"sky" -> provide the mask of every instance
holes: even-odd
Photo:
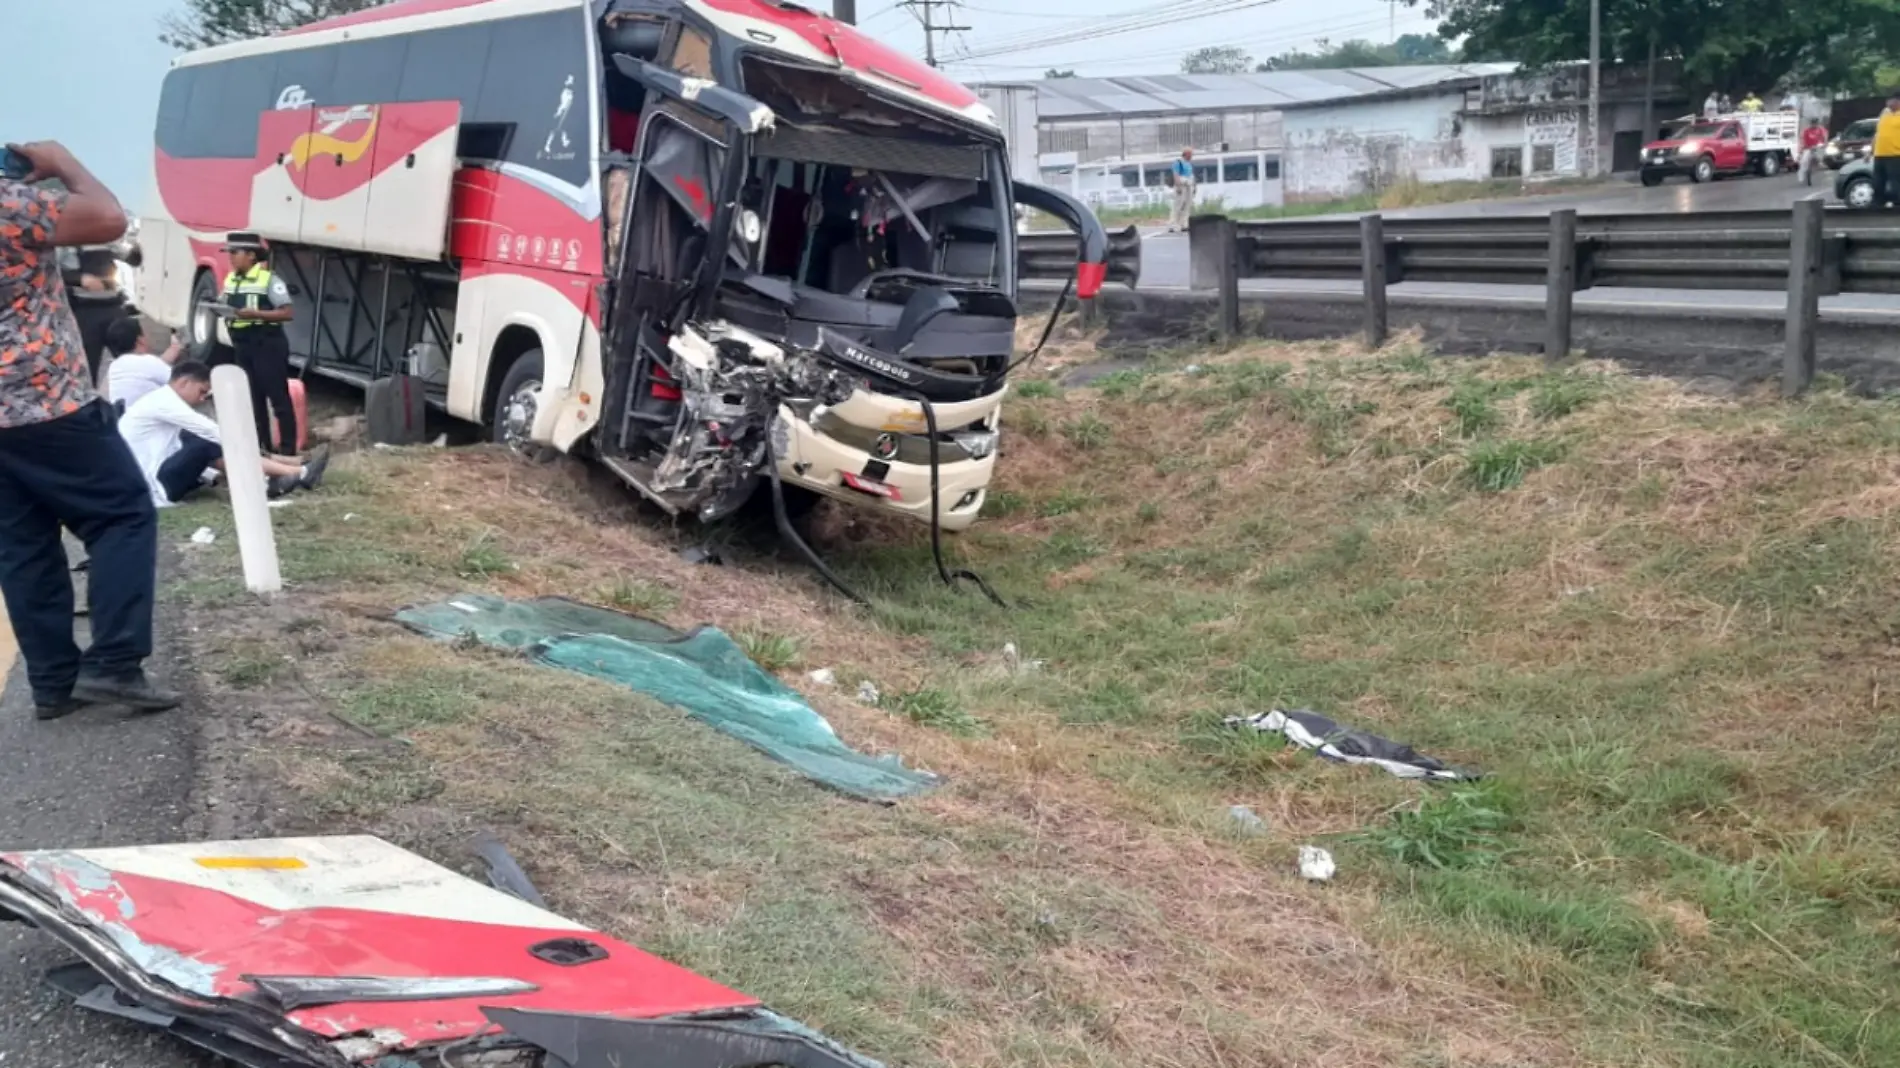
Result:
[[[1375,0],[1254,0],[1246,7],[1202,19],[1176,18],[1158,27],[1071,44],[1045,44],[1057,34],[1110,24],[1123,13],[1248,3],[1242,0],[1057,0],[970,0],[935,12],[972,29],[950,36],[943,59],[947,72],[965,82],[1040,77],[1047,68],[1073,69],[1083,76],[1176,73],[1182,54],[1210,44],[1237,44],[1258,59],[1295,48],[1310,48],[1317,38],[1387,40],[1393,35],[1430,30],[1422,9]],[[159,17],[178,8],[178,0],[0,0],[9,20],[11,82],[54,89],[41,97],[54,103],[46,110],[11,109],[0,136],[8,141],[61,140],[135,212],[141,212],[150,191],[151,145],[159,88],[174,51],[157,40]],[[914,12],[889,0],[859,0],[859,26],[893,46],[922,56],[924,35]],[[1021,49],[976,60],[958,57],[1000,47]]]
[[[173,9],[173,0],[0,0],[8,25],[9,81],[18,86],[30,86],[35,108],[9,107],[0,123],[0,138],[12,142],[56,139],[64,144],[135,213],[141,212],[149,189],[153,133],[159,89],[175,51],[157,40],[159,15]],[[18,90],[15,103],[24,102]]]

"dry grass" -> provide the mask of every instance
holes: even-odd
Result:
[[[1032,387],[1008,411],[998,515],[954,547],[1019,604],[1009,613],[936,586],[917,532],[875,524],[829,523],[828,553],[878,604],[868,613],[821,592],[800,567],[732,542],[724,569],[684,563],[683,539],[577,465],[530,468],[488,452],[401,451],[350,458],[333,491],[276,513],[297,592],[272,617],[295,647],[296,701],[232,693],[251,773],[296,787],[324,827],[366,827],[451,860],[470,826],[498,825],[560,908],[736,986],[895,1063],[974,1065],[1766,1065],[1886,1063],[1899,850],[1883,708],[1894,689],[1892,480],[1900,411],[1830,393],[1790,406],[1761,397],[1719,401],[1593,365],[1552,373],[1531,360],[1434,361],[1408,340],[1371,355],[1334,343],[1163,355],[1079,389]],[[647,615],[796,640],[795,686],[809,667],[833,667],[842,685],[810,694],[846,740],[945,775],[937,792],[888,810],[834,798],[678,715],[598,683],[404,635],[385,620],[401,603],[467,588],[639,604]],[[1482,801],[1507,830],[1474,839],[1455,795],[1331,765],[1217,727],[1220,714],[1303,704],[1498,774]],[[254,610],[228,598],[229,558],[208,552],[188,580],[208,655],[233,631],[259,638]],[[929,690],[982,719],[985,732],[963,738],[848,699],[867,677],[888,694]],[[1292,874],[1296,846],[1317,840],[1341,857],[1340,881],[1313,888]],[[1045,384],[1092,358],[1088,338],[1058,333]],[[1445,871],[1392,859],[1478,841]],[[221,655],[247,685],[263,670],[247,646]],[[1226,814],[1237,803],[1261,815],[1266,834],[1238,834]],[[1005,641],[1048,666],[1023,674],[1002,664]],[[200,508],[167,518],[184,531],[207,520]]]

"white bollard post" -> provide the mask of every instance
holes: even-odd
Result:
[[[247,374],[240,366],[224,365],[212,370],[213,399],[220,434],[238,544],[247,588],[253,593],[268,595],[281,591],[282,585],[279,562],[270,516]]]

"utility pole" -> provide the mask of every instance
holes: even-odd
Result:
[[[1587,145],[1588,175],[1593,178],[1600,176],[1600,116],[1601,0],[1591,0],[1590,17],[1589,91]]]
[[[955,0],[903,0],[903,5],[917,11],[924,30],[927,66],[938,67],[936,45],[938,36],[972,29],[967,25],[939,25],[935,23],[933,12],[936,7],[953,7]]]
[[[857,21],[856,0],[833,0],[833,19],[851,25],[855,25]]]

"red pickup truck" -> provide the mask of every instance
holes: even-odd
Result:
[[[1799,135],[1799,115],[1792,111],[1733,115],[1688,125],[1671,137],[1644,145],[1640,171],[1643,184],[1652,187],[1671,175],[1686,175],[1692,182],[1709,182],[1720,176],[1754,173],[1770,177],[1794,165]]]

